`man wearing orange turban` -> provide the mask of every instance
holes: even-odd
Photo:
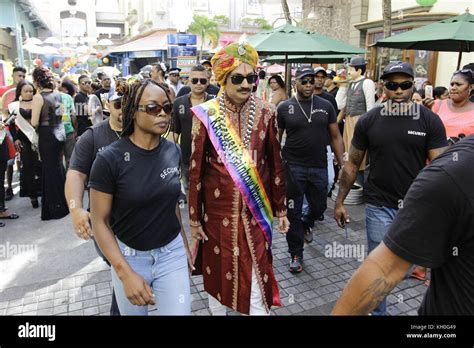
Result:
[[[227,307],[244,314],[257,315],[268,314],[272,305],[281,305],[277,283],[273,272],[271,248],[271,221],[277,216],[280,232],[286,233],[289,225],[286,215],[284,178],[277,132],[275,107],[255,97],[252,92],[256,79],[255,69],[259,59],[256,50],[248,43],[231,43],[215,54],[211,61],[214,74],[221,87],[218,97],[203,104],[193,107],[192,152],[190,163],[189,208],[191,232],[195,242],[195,268],[204,276],[204,288],[209,294],[209,307],[213,315],[224,315]],[[262,214],[255,208],[262,200],[268,203]],[[262,199],[253,200],[253,194],[261,195]],[[261,220],[262,215],[268,219]]]

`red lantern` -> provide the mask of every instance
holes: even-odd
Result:
[[[34,60],[34,64],[39,66],[39,65],[43,64],[42,63],[41,59],[37,58]]]
[[[96,55],[97,58],[101,58],[102,57],[102,53],[101,52],[97,52]]]
[[[58,69],[60,66],[60,62],[58,61],[54,61],[53,65],[54,67],[54,68]]]

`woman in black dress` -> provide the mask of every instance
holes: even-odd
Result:
[[[15,122],[17,127],[10,127],[12,135],[15,141],[15,146],[21,157],[20,180],[20,197],[30,197],[33,208],[38,208],[38,194],[41,194],[41,163],[38,157],[37,149],[31,142],[27,135],[21,129],[21,124],[18,118],[21,117],[26,121],[31,124],[32,110],[32,101],[36,91],[32,83],[28,81],[22,81],[17,85],[15,101],[8,106],[18,116]]]
[[[65,172],[62,161],[62,153],[66,137],[62,120],[62,106],[60,93],[54,90],[54,78],[52,73],[46,67],[38,67],[33,72],[33,77],[35,85],[40,92],[33,97],[32,108],[32,116],[31,123],[33,127],[37,128],[39,137],[39,150],[42,163],[42,205],[41,220],[59,219],[67,215],[69,212],[64,192],[65,176]]]

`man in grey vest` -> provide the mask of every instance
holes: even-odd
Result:
[[[351,81],[347,89],[338,91],[338,93],[347,93],[345,109],[345,123],[344,127],[343,140],[345,148],[345,152],[348,153],[351,143],[357,121],[361,115],[372,109],[375,103],[375,86],[373,81],[365,77],[366,67],[367,63],[363,57],[357,56],[353,57],[348,65],[348,73]],[[363,184],[363,172],[365,169],[365,161],[363,161],[360,168],[357,181],[359,184]]]

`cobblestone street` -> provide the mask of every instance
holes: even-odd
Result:
[[[27,199],[15,197],[9,204],[10,210],[20,215],[20,219],[12,222],[8,221],[6,227],[0,230],[0,245],[36,245],[37,260],[33,260],[27,255],[14,255],[10,258],[0,260],[0,271],[2,278],[0,285],[0,315],[109,315],[111,299],[111,277],[109,269],[97,255],[92,242],[83,242],[74,236],[69,216],[61,220],[41,222],[39,216],[39,210],[32,210]],[[333,200],[328,199],[328,209],[325,214],[325,221],[315,223],[313,244],[305,245],[303,273],[295,275],[288,271],[289,256],[285,237],[276,231],[274,236],[273,249],[275,274],[279,284],[283,307],[274,309],[271,315],[328,315],[333,307],[348,280],[361,263],[356,258],[326,257],[328,248],[337,245],[349,245],[366,249],[365,216],[363,205],[347,207],[353,221],[348,226],[346,239],[345,231],[337,227],[332,217]],[[420,280],[406,279],[399,284],[388,298],[388,311],[390,315],[415,315],[427,287]],[[193,315],[209,315],[207,295],[204,291],[202,276],[193,276],[191,286]],[[187,224],[187,214],[183,211],[185,227]],[[151,316],[155,312],[154,308],[150,308]],[[230,311],[228,315],[239,315]]]

